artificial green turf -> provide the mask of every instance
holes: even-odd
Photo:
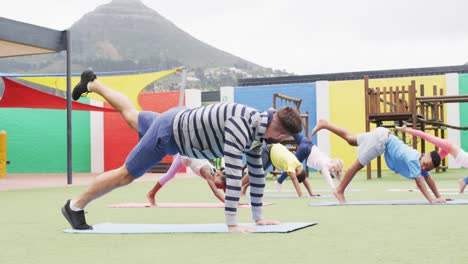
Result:
[[[308,207],[309,199],[267,199],[277,204],[263,208],[265,217],[286,222],[319,222],[318,225],[287,234],[149,234],[127,235],[93,235],[67,234],[62,231],[69,227],[59,210],[67,198],[73,197],[83,190],[83,186],[72,187],[8,191],[0,192],[0,263],[70,264],[75,263],[270,263],[425,263],[467,263],[468,252],[465,248],[468,244],[468,205],[438,206],[384,206]],[[136,182],[98,199],[88,207],[87,221],[91,224],[107,222],[124,223],[224,223],[224,209],[130,208],[107,208],[108,203],[145,202],[145,195],[154,183]],[[385,172],[382,179],[366,180],[364,173],[359,173],[348,188],[363,190],[359,192],[349,192],[348,200],[371,200],[424,199],[421,194],[408,192],[386,192],[390,188],[414,188],[414,182],[390,172]],[[217,202],[203,181],[197,178],[176,178],[163,189],[158,197],[160,202]],[[457,188],[457,180],[465,175],[465,170],[452,170],[448,172],[433,175],[440,188]],[[322,176],[314,172],[311,176],[312,186],[316,189],[328,189]],[[250,209],[243,208],[239,210],[239,222],[250,222]],[[468,195],[458,195],[451,198],[468,199]],[[270,179],[267,183],[267,189],[273,189],[273,183]],[[292,189],[289,180],[283,188]]]

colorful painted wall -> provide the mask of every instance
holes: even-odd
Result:
[[[8,133],[7,150],[7,159],[11,162],[7,167],[7,173],[54,173],[67,171],[67,141],[66,110],[52,110],[32,109],[10,108],[0,108],[0,130],[4,130]],[[73,152],[73,161],[72,165],[75,172],[90,172],[90,155],[89,112],[83,111],[73,111],[72,121],[73,132],[72,136]]]
[[[105,171],[119,167],[123,164],[127,155],[138,142],[138,137],[136,132],[129,127],[119,113],[104,113],[104,169]],[[139,95],[139,103],[145,111],[163,112],[178,105],[179,101],[179,91],[174,92],[144,93]],[[172,158],[168,156],[162,162],[171,162]]]
[[[27,109],[15,108],[0,108],[0,129],[8,132],[7,153],[7,159],[11,162],[7,168],[7,173],[66,173],[67,167],[66,116],[66,110],[58,110]],[[137,133],[130,129],[119,113],[103,113],[104,131],[97,131],[104,134],[104,170],[114,169],[122,165],[126,157],[138,140]],[[73,145],[73,172],[91,172],[90,112],[84,111],[73,111],[72,135]],[[141,94],[139,98],[140,105],[147,111],[163,112],[179,104],[179,91],[176,92],[148,93]],[[162,162],[171,162],[172,158],[168,156]],[[87,98],[80,101],[88,102]]]
[[[45,173],[66,172],[66,112],[62,110],[0,109],[0,130],[6,130],[8,134],[8,160],[12,162],[7,168],[8,173]],[[271,108],[274,92],[304,99],[300,110],[309,112],[309,129],[314,127],[318,118],[323,117],[338,125],[346,128],[353,133],[365,132],[364,105],[364,80],[354,80],[352,81],[322,81],[314,83],[237,87],[232,88],[233,101],[253,107],[260,110]],[[137,142],[137,136],[117,113],[104,113],[102,119],[103,127],[92,132],[102,134],[103,154],[96,156],[103,161],[103,170],[109,170],[122,165],[127,155]],[[407,85],[414,79],[418,85],[425,84],[425,95],[432,95],[432,87],[436,85],[452,94],[468,94],[468,74],[452,74],[449,79],[448,75],[434,76],[378,79],[370,80],[370,87]],[[73,172],[89,172],[93,162],[91,158],[90,127],[90,112],[73,111]],[[319,147],[331,156],[343,158],[347,167],[356,159],[355,148],[349,146],[340,138],[323,130],[313,139]],[[145,110],[161,112],[179,104],[179,92],[165,92],[163,93],[144,93],[139,96],[139,103]],[[448,109],[447,117],[458,116],[460,126],[468,126],[468,104],[461,103],[453,110]],[[448,138],[458,136],[461,147],[468,150],[468,131],[459,132],[449,129]],[[284,106],[284,102],[278,101],[278,107]],[[433,150],[434,146],[428,145],[427,150]],[[166,157],[165,162],[172,161]]]

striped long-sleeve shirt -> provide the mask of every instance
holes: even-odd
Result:
[[[261,157],[261,138],[264,134],[268,125],[271,120],[268,116],[268,112],[260,112],[252,108],[239,104],[230,103],[228,104],[215,104],[182,111],[176,115],[173,124],[174,136],[180,155],[203,159],[211,159],[224,156],[225,160],[226,187],[225,206],[226,224],[231,225],[237,225],[237,209],[240,196],[242,172],[242,154],[246,155],[251,184],[251,200],[253,220],[262,220],[262,202],[265,183]]]

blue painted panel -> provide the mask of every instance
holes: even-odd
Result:
[[[261,110],[266,110],[273,106],[273,94],[279,93],[291,97],[303,99],[300,109],[302,113],[309,112],[309,133],[316,123],[316,83],[301,83],[299,84],[266,85],[264,86],[251,86],[235,87],[234,92],[234,102],[242,104]],[[277,100],[277,110],[283,106],[287,105],[286,102],[282,102],[281,100]],[[316,136],[314,136],[312,141],[316,142]]]

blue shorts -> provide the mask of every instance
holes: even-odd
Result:
[[[311,152],[312,147],[314,144],[310,141],[302,141],[297,147],[295,155],[300,162],[302,162],[308,158]]]
[[[141,176],[157,164],[167,155],[174,155],[178,153],[177,146],[174,139],[172,123],[176,114],[184,108],[180,107],[170,109],[166,112],[161,114],[153,112],[140,112],[138,116],[138,128],[139,142],[133,149],[128,156],[125,163],[126,167],[130,174],[136,178]]]

